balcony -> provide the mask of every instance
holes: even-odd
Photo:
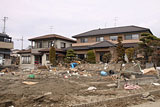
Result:
[[[7,49],[13,49],[13,42],[1,42],[0,40],[0,48]]]

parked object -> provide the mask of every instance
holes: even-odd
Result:
[[[101,76],[107,76],[107,72],[103,71],[100,72]]]
[[[93,87],[90,87],[86,90],[90,90],[88,91],[92,90],[96,90],[98,88],[91,86]]]

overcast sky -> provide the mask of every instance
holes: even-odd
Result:
[[[54,33],[68,37],[90,30],[107,27],[114,27],[115,17],[117,17],[116,26],[122,26],[135,25],[143,27],[150,28],[154,35],[160,37],[160,0],[0,0],[0,18],[2,19],[5,16],[9,18],[6,23],[7,27],[6,32],[13,38],[14,42],[14,48],[21,48],[21,42],[15,39],[20,39],[23,35],[25,40],[24,45],[25,49],[30,43],[26,40],[33,37],[40,36],[47,34]],[[2,32],[3,24],[2,20],[0,22],[0,32]],[[53,29],[51,32],[51,25]]]

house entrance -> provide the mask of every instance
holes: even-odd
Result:
[[[35,55],[35,64],[42,64],[42,56],[40,55]]]

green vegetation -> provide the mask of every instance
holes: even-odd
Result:
[[[129,62],[131,62],[133,60],[134,54],[135,49],[133,48],[129,48],[125,50],[125,52],[128,58]]]
[[[160,38],[158,38],[155,36],[149,33],[145,33],[141,34],[141,36],[142,38],[139,40],[143,42],[139,43],[139,45],[138,52],[142,54],[144,57],[144,61],[147,62],[153,62],[156,66],[157,64],[160,60],[160,58],[158,54],[158,49],[160,46]]]
[[[55,46],[52,46],[49,51],[49,59],[50,63],[54,66],[56,66],[56,51],[54,47]]]
[[[112,56],[110,52],[106,53],[103,55],[103,61],[104,63],[108,63],[111,59]]]
[[[95,54],[93,50],[89,50],[87,53],[87,62],[92,63],[96,63],[96,61]]]
[[[124,58],[125,52],[125,48],[124,50],[123,45],[121,41],[122,41],[122,37],[118,37],[118,42],[116,50],[117,52],[117,61],[116,62],[122,61],[125,62]]]

